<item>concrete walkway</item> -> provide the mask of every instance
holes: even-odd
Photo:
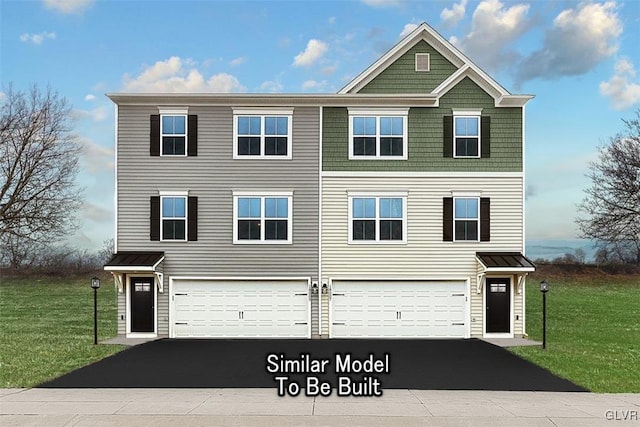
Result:
[[[1,389],[0,394],[0,423],[3,427],[14,426],[147,426],[159,427],[180,425],[191,426],[296,426],[300,425],[317,426],[333,425],[366,426],[564,426],[640,425],[640,394],[616,394],[478,391],[384,390],[383,396],[375,398],[338,397],[333,394],[327,397],[278,397],[275,389]]]

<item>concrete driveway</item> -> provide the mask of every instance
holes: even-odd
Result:
[[[586,390],[512,354],[504,349],[480,340],[237,340],[182,340],[163,339],[139,345],[39,386],[45,388],[278,388],[284,394],[305,394],[305,390],[313,396],[378,396],[392,389],[435,390],[491,390],[550,391],[573,392]]]

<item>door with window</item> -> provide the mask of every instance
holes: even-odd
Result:
[[[511,334],[511,282],[509,278],[486,278],[486,334],[494,333]]]
[[[132,277],[130,280],[130,306],[131,310],[130,321],[130,329],[131,333],[153,333],[155,320],[154,311],[154,277]]]

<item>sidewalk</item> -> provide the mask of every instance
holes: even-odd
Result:
[[[313,426],[330,425],[371,426],[586,426],[617,425],[625,426],[640,425],[640,394],[608,394],[540,392],[397,390],[384,390],[384,396],[377,398],[338,397],[333,394],[327,397],[278,397],[275,389],[0,389],[0,423],[3,427],[14,426],[88,426],[93,427],[121,425],[162,427],[179,425],[192,426],[263,426],[267,425],[290,426],[306,425]]]

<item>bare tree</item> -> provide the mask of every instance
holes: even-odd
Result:
[[[609,145],[599,147],[599,158],[590,164],[587,176],[591,181],[591,186],[585,190],[585,198],[577,208],[587,216],[577,218],[576,221],[583,237],[596,240],[599,247],[606,250],[608,257],[614,256],[624,262],[640,264],[640,108],[631,120],[623,120],[625,127],[623,132],[611,138]]]
[[[71,109],[66,100],[50,88],[41,91],[36,85],[28,91],[18,91],[9,86],[1,103],[0,134],[0,244],[11,240],[13,247],[27,241],[49,242],[75,228],[75,213],[80,206],[81,192],[75,185],[81,146],[72,132],[71,119]]]

